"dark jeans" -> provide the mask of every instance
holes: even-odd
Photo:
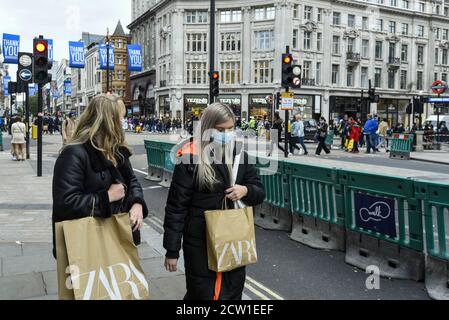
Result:
[[[319,137],[318,139],[319,143],[316,152],[317,155],[320,155],[322,150],[324,150],[328,155],[330,152],[329,148],[326,146],[325,141],[326,138],[324,137]]]
[[[377,144],[377,134],[373,133],[374,134],[366,134],[366,144],[367,146],[366,153],[370,153],[370,152],[372,148],[373,152],[374,154],[376,152]]]
[[[298,150],[300,150],[300,149],[297,144],[300,144],[303,150],[304,150],[304,154],[307,154],[308,152],[304,142],[304,137],[291,137],[290,142],[290,153],[294,154],[293,153],[295,148]]]

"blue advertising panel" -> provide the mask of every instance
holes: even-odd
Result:
[[[4,63],[9,64],[18,64],[18,59],[20,48],[20,37],[19,35],[15,35],[3,33],[3,38],[2,47],[3,49]]]
[[[85,66],[85,57],[84,42],[69,42],[69,46],[70,66],[72,68],[84,68]]]
[[[72,91],[71,82],[71,80],[65,80],[64,83],[64,94],[69,95],[71,95]]]
[[[32,97],[36,95],[38,88],[37,84],[29,84],[29,96]]]
[[[106,70],[107,68],[107,45],[105,44],[101,44],[100,47],[99,51],[100,59],[100,69],[102,70]],[[113,45],[109,45],[109,70],[114,70],[115,66],[115,62],[114,47]]]
[[[360,228],[366,229],[396,238],[397,234],[396,230],[395,203],[394,199],[370,195],[361,193],[355,193],[355,207],[356,225]]]
[[[438,98],[429,98],[428,101],[430,103],[448,103],[449,101],[449,97],[440,97]]]
[[[11,80],[11,77],[9,76],[5,76],[4,78],[3,76],[4,86],[4,95],[5,97],[9,96],[9,93],[8,84]]]
[[[48,43],[49,60],[49,61],[53,61],[54,57],[53,42],[53,40],[51,39],[47,39]]]
[[[142,53],[141,46],[136,44],[137,45],[128,45],[128,61],[129,71],[141,72],[142,70]]]

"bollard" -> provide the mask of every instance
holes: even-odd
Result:
[[[424,144],[423,146],[424,140],[424,131],[416,131],[416,146],[415,151],[418,152],[423,152],[424,150]]]

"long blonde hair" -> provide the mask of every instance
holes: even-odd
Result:
[[[123,155],[119,151],[119,147],[125,147],[131,152],[125,140],[125,136],[122,128],[121,119],[121,112],[124,112],[126,107],[122,99],[118,95],[102,94],[93,98],[84,112],[81,116],[74,133],[68,145],[83,144],[89,141],[94,149],[103,152],[101,153],[117,167],[116,155],[123,159]]]
[[[212,191],[214,187],[218,182],[216,177],[214,168],[212,167],[211,152],[214,150],[219,152],[224,151],[225,156],[228,160],[232,157],[234,145],[232,142],[225,145],[224,150],[218,149],[214,145],[210,143],[211,131],[218,125],[226,122],[232,119],[235,124],[235,116],[233,111],[229,106],[222,103],[214,103],[207,107],[201,117],[200,133],[199,134],[201,138],[200,143],[200,156],[198,165],[196,167],[196,175],[195,175],[197,184],[202,191]],[[228,173],[232,176],[232,161],[227,161],[226,164],[228,168]]]

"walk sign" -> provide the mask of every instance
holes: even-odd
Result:
[[[293,110],[294,108],[294,92],[284,92],[286,93],[282,93],[282,97],[281,110]]]

